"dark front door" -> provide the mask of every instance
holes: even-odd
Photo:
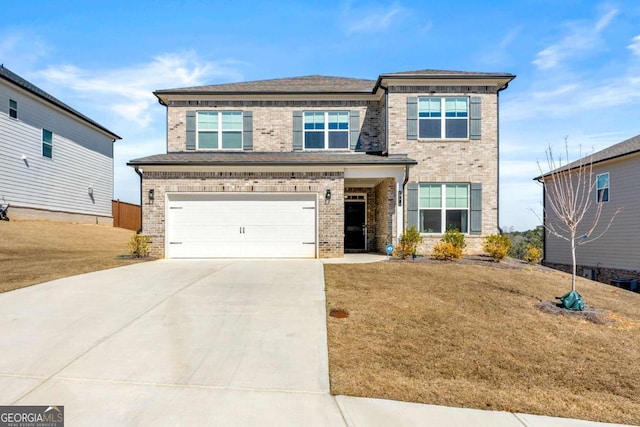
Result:
[[[366,246],[365,242],[366,236],[366,203],[363,201],[345,201],[345,241],[344,246],[347,251],[365,250]]]

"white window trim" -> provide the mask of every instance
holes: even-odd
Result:
[[[239,130],[241,131],[242,146],[239,148],[222,148],[222,113],[240,113],[242,117],[242,120],[244,120],[244,116],[241,111],[237,110],[226,110],[222,111],[205,110],[201,111],[196,111],[196,150],[199,151],[240,151],[244,149],[244,129]],[[218,117],[218,127],[216,131],[208,130],[204,130],[201,132],[209,132],[207,133],[218,132],[218,148],[201,148],[199,139],[200,133],[198,115],[201,113],[216,113]]]
[[[418,140],[433,140],[462,141],[466,141],[470,140],[470,97],[466,96],[419,96],[417,99],[417,104],[416,108],[417,114],[417,134]],[[446,138],[446,98],[467,98],[467,115],[466,119],[467,123],[466,130],[467,134],[466,138]],[[432,118],[420,118],[420,99],[426,99],[429,98],[440,98],[441,114],[440,120],[441,124],[441,136],[438,138],[426,138],[420,136],[420,120],[437,120]]]
[[[446,185],[466,185],[468,189],[467,194],[467,231],[462,233],[469,236],[470,232],[471,201],[470,199],[471,191],[471,186],[469,183],[459,182],[448,182],[444,183],[432,182],[420,182],[418,188],[418,215],[420,215],[420,211],[425,210],[437,210],[441,211],[441,230],[432,232],[420,232],[421,235],[426,235],[430,236],[439,235],[443,235],[446,231],[446,212],[449,210],[464,210],[461,208],[446,208]],[[421,208],[419,205],[421,186],[422,184],[427,185],[441,185],[441,208]],[[443,227],[445,231],[442,231]]]
[[[350,116],[348,110],[307,110],[303,112],[302,120],[303,140],[303,149],[306,151],[318,151],[322,150],[341,151],[349,151],[351,142],[350,139],[350,131],[349,124]],[[323,129],[324,137],[324,148],[306,148],[306,132],[318,132],[321,130],[309,130],[305,129],[305,115],[308,113],[323,113],[324,117],[325,129]],[[347,129],[329,130],[329,113],[347,113]],[[329,132],[347,132],[347,148],[329,148]]]
[[[610,173],[608,172],[603,172],[605,173],[597,174],[596,177],[596,192],[595,190],[596,203],[607,203],[610,201],[611,197],[611,190]],[[598,185],[599,177],[605,175],[607,175],[607,186],[602,188],[598,188]],[[604,190],[604,189],[608,190],[607,195],[607,200],[600,201],[598,196],[599,190]]]

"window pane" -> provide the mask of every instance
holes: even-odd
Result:
[[[349,148],[348,132],[333,131],[335,132],[329,132],[329,148]]]
[[[10,109],[17,109],[17,101],[10,99],[9,101],[9,105]]]
[[[314,129],[316,130],[320,130],[324,129],[324,112],[304,112],[304,130],[310,130]]]
[[[218,130],[218,112],[198,112],[198,130]]]
[[[242,131],[242,112],[222,112],[222,130],[229,130]]]
[[[419,195],[420,195],[419,202],[419,206],[422,210],[422,208],[441,208],[441,196],[442,186],[439,184],[420,184]]]
[[[43,143],[42,148],[43,153],[41,154],[45,157],[52,158],[52,145],[47,143]]]
[[[468,115],[467,98],[445,98],[445,112],[446,117],[467,117]]]
[[[601,189],[597,190],[597,201],[600,202],[608,202],[609,200],[609,189],[607,188],[603,189]]]
[[[609,173],[606,173],[604,174],[597,175],[597,189],[609,188]]]
[[[468,226],[467,228],[468,221],[468,210],[446,210],[446,229],[454,228],[458,229],[461,233],[468,233]]]
[[[305,148],[310,149],[324,149],[324,132],[310,131],[305,131]]]
[[[242,149],[242,132],[222,132],[222,149]]]
[[[446,119],[446,123],[445,138],[458,138],[465,139],[468,137],[467,130],[468,126],[467,123],[467,119]]]
[[[419,119],[419,138],[441,138],[441,121],[438,119]]]
[[[441,210],[420,210],[420,232],[425,233],[442,233],[441,218]]]
[[[340,130],[348,130],[348,113],[344,112],[328,112],[328,129],[333,130],[331,129]]]
[[[468,185],[464,184],[447,184],[446,187],[446,208],[468,208]]]
[[[198,132],[198,148],[203,149],[218,149],[218,132]]]
[[[419,98],[418,103],[418,110],[420,118],[427,117],[441,117],[441,102],[440,98]]]
[[[52,132],[45,129],[43,129],[42,132],[42,141],[47,143],[52,144]]]

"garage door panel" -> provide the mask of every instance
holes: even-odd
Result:
[[[167,256],[173,258],[261,257],[299,257],[312,258],[316,256],[316,208],[315,194],[296,195],[278,194],[245,194],[239,195],[202,193],[198,194],[169,194],[166,233],[168,245]]]

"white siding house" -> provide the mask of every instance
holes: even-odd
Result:
[[[597,236],[608,224],[613,215],[618,211],[610,228],[603,236],[594,241],[577,247],[577,266],[578,274],[596,280],[607,283],[616,278],[640,279],[640,135],[634,137],[595,153],[589,158],[582,159],[584,164],[592,160],[592,179],[597,181],[597,189],[589,196],[593,198],[590,210],[585,217],[583,224],[591,225],[600,193],[603,198],[603,206],[599,226],[591,236]],[[545,235],[544,264],[558,269],[567,270],[571,267],[571,253],[569,243],[552,235],[546,230]],[[549,208],[545,211],[545,224],[556,220]],[[548,206],[547,195],[545,191],[545,206]],[[545,179],[551,178],[546,174]]]
[[[13,219],[49,219],[112,224],[111,202],[113,195],[113,143],[120,137],[2,66],[0,66],[0,200],[3,204],[10,203],[9,216]]]

